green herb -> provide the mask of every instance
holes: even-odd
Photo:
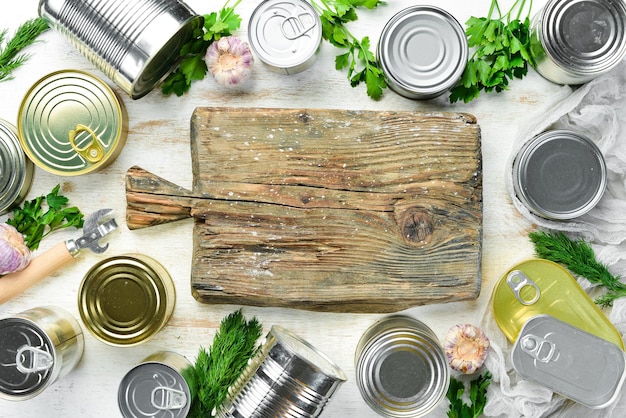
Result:
[[[335,69],[340,70],[347,69],[347,76],[353,88],[363,82],[366,86],[368,96],[374,99],[379,99],[387,85],[385,75],[379,67],[374,54],[370,50],[370,39],[366,36],[359,40],[347,29],[346,24],[358,20],[357,8],[362,6],[372,10],[385,2],[378,0],[322,0],[318,2],[312,1],[313,6],[319,11],[322,24],[322,37],[333,45],[348,51],[335,57]]]
[[[224,318],[221,323],[219,331],[215,335],[210,351],[201,348],[197,357],[195,365],[197,384],[197,395],[192,405],[189,417],[212,417],[212,411],[220,406],[226,398],[229,387],[234,384],[246,366],[249,359],[257,353],[258,349],[256,342],[262,333],[262,326],[255,317],[247,322],[240,309]]]
[[[34,43],[39,35],[48,29],[48,25],[43,19],[38,17],[27,21],[18,27],[17,31],[12,38],[8,40],[4,46],[0,48],[0,81],[13,79],[12,72],[24,64],[30,56],[26,54],[22,54],[18,55],[23,49]],[[8,30],[6,29],[0,32],[0,44],[5,43]]]
[[[8,219],[7,223],[13,226],[21,233],[25,236],[25,244],[32,250],[37,250],[42,239],[54,231],[72,226],[80,229],[84,224],[83,215],[77,207],[65,207],[68,203],[68,198],[58,194],[61,185],[57,185],[50,193],[45,196],[40,196],[30,201],[24,202],[23,207],[13,210],[13,217]],[[44,199],[48,209],[44,211]]]
[[[529,233],[529,238],[533,242],[537,256],[563,265],[572,272],[585,278],[590,282],[606,288],[608,292],[596,299],[595,303],[603,307],[608,307],[612,305],[614,300],[626,295],[626,285],[608,271],[608,267],[597,261],[593,250],[583,239],[571,240],[561,232],[551,233],[542,231]]]
[[[450,385],[446,396],[450,402],[449,410],[446,415],[450,418],[475,418],[481,415],[487,402],[487,388],[491,382],[492,376],[489,371],[486,371],[475,379],[470,382],[470,386],[469,399],[471,403],[467,404],[462,398],[466,388],[465,383],[452,377],[450,379]]]
[[[182,58],[178,67],[167,77],[162,85],[162,93],[166,95],[173,93],[180,97],[189,90],[193,81],[204,79],[208,70],[205,60],[205,56],[208,48],[213,42],[218,40],[223,37],[228,36],[240,27],[241,19],[239,15],[235,13],[235,7],[239,4],[241,0],[237,0],[231,7],[227,6],[230,0],[227,0],[221,10],[210,14],[204,15],[204,25],[194,31],[193,39],[186,44],[181,49],[180,54]]]
[[[466,22],[466,34],[470,48],[475,48],[473,54],[468,61],[460,81],[451,91],[449,98],[451,103],[461,100],[466,103],[478,97],[481,91],[489,92],[493,91],[500,92],[507,89],[510,81],[514,78],[521,79],[528,73],[528,65],[534,65],[530,52],[530,22],[529,18],[532,7],[532,0],[530,0],[526,17],[521,21],[521,15],[526,5],[526,0],[516,0],[509,11],[503,15],[497,0],[492,0],[488,16],[480,18],[472,17]],[[495,11],[499,16],[493,18]]]

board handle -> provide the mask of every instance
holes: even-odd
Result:
[[[126,221],[129,229],[138,229],[176,221],[191,217],[191,209],[194,197],[192,192],[176,185],[137,166],[133,166],[127,171],[125,184],[127,204]]]

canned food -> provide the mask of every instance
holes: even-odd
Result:
[[[82,357],[84,346],[84,337],[78,322],[66,311],[57,307],[37,307],[0,320],[0,398],[15,401],[30,399],[38,395],[51,385],[74,369]]]
[[[0,119],[0,215],[5,213],[24,199],[28,192],[32,183],[34,167],[33,163],[25,156],[19,141],[16,128],[12,125],[5,121]]]
[[[357,346],[355,360],[357,384],[362,395],[367,404],[380,415],[386,417],[422,417],[433,411],[445,397],[449,384],[449,371],[444,351],[434,332],[422,322],[407,316],[394,315],[382,319],[371,326],[362,336]]]
[[[182,355],[169,351],[159,351],[145,358],[125,375],[119,386],[118,393],[118,404],[122,415],[126,418],[148,417],[161,418],[182,418],[186,417],[190,409],[195,391],[195,372],[192,364]]]
[[[21,144],[28,157],[39,167],[51,173],[64,176],[75,176],[89,173],[107,166],[119,155],[125,143],[127,134],[127,118],[125,109],[111,88],[99,79],[82,71],[69,70],[52,73],[42,78],[31,88],[24,98],[18,113],[18,133]]]
[[[621,0],[550,0],[533,18],[531,25],[530,52],[534,60],[537,72],[550,81],[560,84],[581,84],[591,80],[615,67],[622,59],[626,53],[626,4]]]
[[[258,5],[251,15],[248,27],[248,34],[250,46],[255,55],[272,70],[287,74],[293,74],[303,71],[311,66],[317,57],[322,39],[322,27],[320,17],[312,6],[306,0],[265,0]]]
[[[61,34],[82,54],[133,99],[138,99],[147,94],[173,70],[179,61],[181,47],[192,39],[194,31],[202,27],[204,19],[192,11],[186,4],[179,0],[40,0],[39,15]]]
[[[78,293],[79,313],[87,329],[100,341],[117,346],[131,346],[140,344],[151,338],[163,328],[170,318],[175,306],[175,287],[169,274],[162,265],[152,258],[143,255],[131,254],[108,258],[98,263],[89,270],[81,283]]]
[[[276,418],[313,418],[319,416],[340,385],[347,379],[343,371],[324,355],[308,343],[280,326],[273,326],[267,335],[257,355],[251,359],[246,368],[233,386],[229,389],[227,398],[217,411],[217,418],[269,417]]]
[[[523,327],[511,353],[512,364],[517,373],[526,378],[546,387],[559,394],[591,408],[605,408],[615,401],[626,377],[625,368],[626,360],[624,352],[617,346],[548,315],[539,315],[530,319]]]
[[[603,196],[607,183],[607,171],[604,157],[594,142],[582,134],[568,130],[550,130],[536,136],[523,145],[513,161],[513,185],[516,196],[534,215],[553,220],[567,220],[581,216],[593,208]]]
[[[397,93],[410,99],[429,99],[440,95],[454,86],[463,74],[468,58],[469,48],[463,27],[451,14],[435,6],[418,5],[404,9],[391,18],[383,28],[377,48],[378,61],[387,78],[388,86]]]

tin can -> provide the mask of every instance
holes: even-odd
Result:
[[[355,358],[357,385],[365,401],[375,412],[384,417],[422,417],[433,411],[445,397],[449,384],[449,373],[444,351],[434,332],[426,325],[418,320],[407,316],[393,315],[382,319],[371,326],[362,336],[357,346]]]
[[[75,176],[90,173],[105,167],[115,160],[125,144],[128,129],[126,110],[112,89],[101,80],[85,72],[72,70],[51,73],[34,84],[25,96],[18,112],[18,134],[22,147],[29,158],[39,167],[53,174],[64,176]]]
[[[310,67],[316,59],[319,51],[322,39],[322,30],[321,19],[311,4],[304,0],[266,0],[259,3],[250,17],[248,28],[248,36],[251,49],[256,56],[273,71],[288,74],[298,73]]]
[[[61,34],[82,54],[133,99],[138,99],[146,95],[170,73],[179,62],[181,47],[193,38],[193,32],[203,26],[203,18],[192,11],[186,4],[179,0],[41,0],[39,4],[39,15]]]
[[[468,59],[469,48],[463,27],[453,16],[444,10],[434,6],[417,5],[404,9],[392,17],[383,28],[377,47],[377,59],[387,79],[388,86],[397,93],[411,99],[430,99],[442,94],[454,86],[462,76]]]
[[[82,331],[78,323],[71,314],[58,307],[46,306],[30,309],[10,317],[0,319],[0,398],[14,401],[27,400],[37,396],[59,379],[66,375],[76,367],[82,357],[84,346],[84,339]]]
[[[548,315],[538,315],[527,321],[521,331],[511,353],[512,364],[518,374],[550,389],[589,408],[605,408],[615,401],[626,377],[625,369],[626,361],[625,354],[618,346],[579,329]]]
[[[34,165],[25,155],[19,141],[16,128],[5,120],[0,119],[0,215],[7,212],[22,201],[27,194],[32,183],[34,169]]]
[[[134,346],[149,340],[165,326],[174,310],[175,302],[175,287],[170,275],[162,265],[152,258],[137,254],[127,254],[113,257],[103,260],[92,267],[82,280],[78,293],[79,312],[84,324],[91,334],[101,341],[116,346]]]
[[[626,53],[626,4],[621,0],[550,0],[534,17],[531,24],[530,52],[535,62],[535,69],[546,79],[558,84],[583,84],[609,71],[619,63]]]
[[[602,197],[607,185],[607,171],[604,157],[594,142],[582,134],[568,130],[550,130],[536,136],[523,145],[513,161],[513,186],[517,197],[534,215],[553,220],[568,220],[581,216],[593,208]]]
[[[217,418],[311,418],[319,416],[340,385],[347,379],[343,371],[322,353],[305,341],[282,327],[273,326],[267,335],[257,355],[251,359],[247,367],[233,386],[229,388],[229,395],[217,412]]]
[[[186,417],[190,409],[195,391],[195,372],[192,364],[183,356],[177,353],[169,351],[158,351],[145,358],[125,375],[119,386],[118,393],[118,404],[122,415],[126,418],[146,417],[163,418],[182,418]]]

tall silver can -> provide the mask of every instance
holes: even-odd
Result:
[[[202,26],[203,18],[195,13],[186,4],[178,0],[41,0],[39,6],[39,15],[68,40],[78,50],[133,99],[138,99],[147,94],[173,70],[179,61],[181,47],[191,39],[194,31]]]
[[[585,83],[611,70],[622,60],[626,53],[626,3],[622,0],[549,0],[543,8],[535,15],[531,24],[531,41],[530,52],[535,62],[535,68],[543,77],[555,83],[573,85]]]
[[[84,346],[84,336],[78,323],[71,314],[60,308],[51,306],[34,308],[0,320],[0,398],[15,401],[30,399],[38,395],[55,382],[67,374],[76,367],[82,357]]]

